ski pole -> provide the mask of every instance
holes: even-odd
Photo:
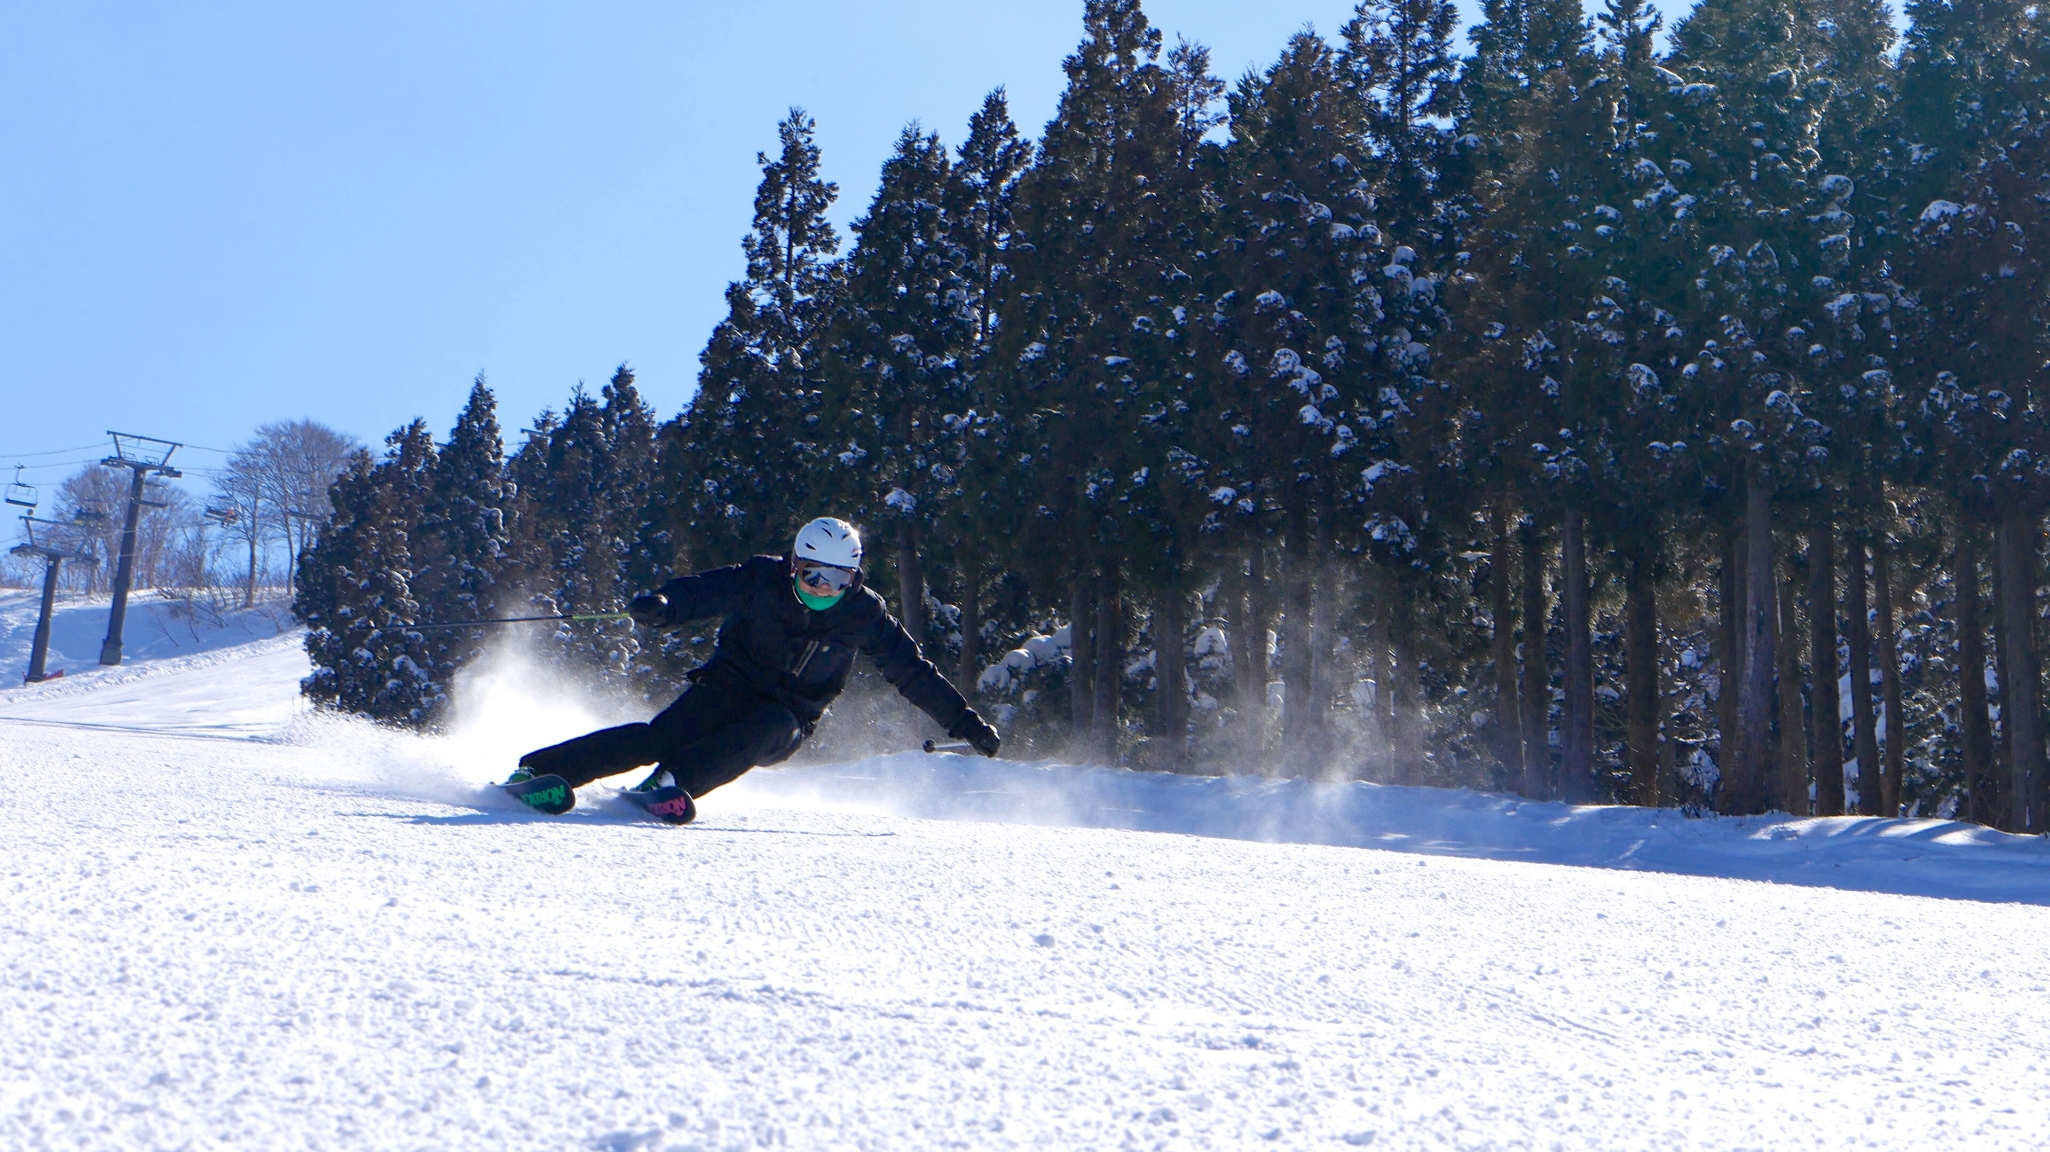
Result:
[[[372,629],[376,631],[395,630],[404,631],[443,628],[472,627],[529,622],[556,621],[591,621],[625,619],[630,618],[630,613],[624,612],[560,615],[547,615],[523,617],[484,619],[464,621],[389,625]]]

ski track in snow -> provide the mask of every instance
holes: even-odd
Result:
[[[80,691],[0,690],[0,893],[0,1148],[483,1147],[519,1149],[1432,1147],[1499,1148],[2040,1147],[2050,1113],[2050,1008],[2038,957],[2050,918],[2044,842],[1934,821],[1683,820],[1671,812],[1569,808],[1466,793],[1230,778],[1207,780],[917,754],[758,772],[707,799],[698,826],[656,826],[596,786],[561,820],[527,814],[487,787],[517,749],[576,730],[576,709],[532,694],[437,741],[302,713],[291,693],[305,666],[289,638],[208,654]]]

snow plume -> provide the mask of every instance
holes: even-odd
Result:
[[[502,807],[503,797],[488,787],[509,775],[522,754],[602,727],[648,716],[631,713],[623,701],[599,698],[557,670],[545,666],[511,636],[461,673],[455,681],[453,719],[445,733],[426,735],[381,726],[363,718],[320,712],[301,715],[278,737],[279,742],[321,750],[327,770],[337,782],[383,794],[477,807]]]

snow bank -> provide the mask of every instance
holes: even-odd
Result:
[[[833,765],[758,770],[730,787],[734,798],[758,808],[785,806],[922,818],[1133,830],[1259,841],[1386,849],[1423,854],[1663,872],[1929,896],[2050,904],[2050,839],[2010,835],[1963,822],[1906,819],[1761,817],[1688,819],[1673,810],[1535,803],[1507,795],[1349,783],[1318,783],[1251,776],[1193,777],[916,752]],[[707,804],[732,802],[718,793]]]

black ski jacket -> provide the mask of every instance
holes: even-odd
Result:
[[[807,608],[796,597],[788,558],[762,555],[734,565],[672,580],[658,590],[668,599],[668,622],[672,624],[723,616],[712,657],[689,675],[693,682],[706,681],[773,699],[785,705],[809,730],[847,684],[857,650],[869,655],[890,685],[956,737],[963,735],[973,712],[959,692],[922,655],[919,646],[891,614],[880,596],[859,584],[824,612]]]

